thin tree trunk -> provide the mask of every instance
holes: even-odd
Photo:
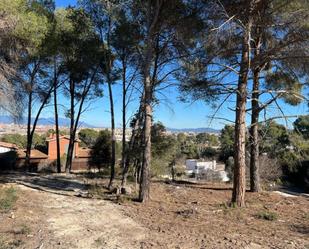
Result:
[[[115,171],[116,153],[116,144],[115,129],[114,110],[113,98],[111,82],[109,80],[108,84],[109,94],[110,104],[111,118],[111,122],[112,148],[111,166],[111,170],[110,179],[108,187],[110,189],[112,188],[115,176]]]
[[[122,73],[122,93],[123,91],[122,100],[122,161],[122,165],[123,173],[125,168],[126,154],[126,68],[125,63],[123,60]]]
[[[75,156],[73,153],[74,153],[75,143],[77,142],[76,139],[76,135],[77,129],[82,111],[82,110],[86,96],[87,95],[90,88],[90,84],[87,88],[88,88],[88,90],[84,90],[79,107],[78,111],[77,112],[76,119],[72,121],[74,122],[72,123],[73,127],[72,130],[70,132],[70,138],[68,154],[70,157],[71,158],[69,170],[67,173],[70,173],[72,167],[72,163]],[[74,112],[75,114],[75,111]]]
[[[252,101],[252,113],[251,117],[250,140],[250,190],[253,192],[258,192],[262,189],[260,187],[259,164],[259,136],[258,132],[259,124],[258,126],[260,109],[259,102],[259,94],[260,96],[259,90],[260,86],[259,81],[259,76],[261,71],[261,67],[257,67],[253,72],[253,78]],[[254,54],[255,57],[260,54],[261,38],[257,36],[255,49]]]
[[[75,90],[74,83],[71,79],[70,82],[70,139],[68,147],[66,163],[65,169],[66,173],[71,173],[72,161],[74,146],[75,135],[74,130],[74,119],[75,115],[74,108],[74,104]]]
[[[27,151],[26,156],[28,152],[29,149],[29,164],[30,166],[30,162],[31,150],[33,138],[37,123],[39,119],[40,115],[46,104],[50,96],[53,89],[53,87],[52,85],[48,92],[40,106],[35,118],[31,130],[31,124],[28,128],[30,133],[28,135],[27,133]],[[35,169],[33,169],[31,167],[30,171]],[[28,121],[29,123],[29,119],[28,117]],[[31,110],[30,113],[31,115]],[[31,123],[31,118],[30,121]],[[28,133],[28,129],[27,132]],[[32,100],[31,101],[32,103]]]
[[[75,117],[75,105],[74,101],[75,95],[75,84],[71,79],[70,82],[70,95],[71,99],[70,108],[70,139],[68,148],[66,164],[65,169],[66,173],[70,173],[71,171],[73,159],[73,154],[75,145],[76,133],[81,113],[82,113],[83,107],[84,102],[86,97],[88,94],[94,80],[95,74],[96,76],[97,69],[94,71],[90,81],[88,85],[85,85],[81,95],[79,107],[77,113],[76,120]]]
[[[143,159],[141,169],[141,176],[139,194],[139,200],[142,202],[147,202],[150,196],[149,194],[150,186],[150,176],[151,154],[151,139],[152,117],[153,87],[151,78],[150,73],[151,64],[153,60],[153,50],[155,41],[154,37],[155,29],[159,16],[160,11],[162,6],[162,3],[157,2],[156,8],[154,13],[152,12],[151,7],[151,1],[148,1],[147,12],[146,16],[147,22],[147,32],[145,52],[144,54],[143,69],[144,92],[145,94],[143,110],[144,114],[143,144],[144,148]]]
[[[236,108],[235,134],[234,147],[234,180],[232,198],[232,203],[234,203],[238,206],[242,208],[245,204],[246,178],[245,172],[246,164],[245,156],[246,152],[245,146],[246,132],[246,124],[245,120],[246,116],[247,89],[248,74],[250,67],[250,40],[252,21],[249,13],[249,19],[247,24],[245,28],[243,40],[242,45],[242,54],[237,93]]]
[[[139,199],[141,202],[145,202],[149,200],[150,178],[149,180],[150,175],[151,153],[151,137],[152,115],[152,104],[151,106],[152,98],[152,92],[149,74],[145,79],[145,90],[144,113],[144,119],[145,117],[144,124],[144,139],[143,137],[144,144],[143,142],[144,149],[142,166],[141,171],[141,177],[139,193]]]
[[[260,190],[259,166],[259,144],[258,127],[259,113],[259,109],[258,100],[255,98],[258,98],[258,89],[259,81],[256,77],[256,73],[254,73],[254,84],[253,82],[254,88],[254,92],[252,95],[253,99],[252,100],[252,114],[251,118],[250,139],[250,188],[252,192],[259,192]]]
[[[114,110],[114,106],[112,90],[112,86],[111,73],[113,65],[111,64],[113,63],[110,55],[109,54],[106,58],[108,62],[107,75],[107,79],[109,95],[110,104],[111,118],[111,128],[112,142],[111,140],[112,148],[111,165],[110,176],[110,180],[108,186],[109,189],[111,189],[113,185],[115,176],[115,172],[116,154],[116,142],[115,131]],[[109,50],[110,52],[110,41],[111,29],[112,21],[110,16],[109,15],[107,22],[108,26],[106,42],[108,52]],[[108,5],[107,9],[109,10],[110,6]]]
[[[27,143],[26,148],[25,167],[31,172],[32,170],[30,161],[31,157],[32,138],[31,135],[31,121],[32,111],[33,93],[33,85],[35,76],[39,67],[39,63],[35,63],[33,70],[31,73],[30,78],[30,83],[29,81],[30,87],[32,89],[27,89],[31,91],[29,93],[28,104],[28,108],[27,127]]]
[[[31,134],[31,124],[32,106],[32,97],[33,93],[32,92],[32,88],[29,94],[28,103],[28,109],[27,126],[27,141],[26,150],[25,165],[29,172],[30,171],[31,173],[32,169],[30,164],[31,150],[32,143]]]
[[[57,101],[57,89],[55,84],[54,89],[54,107],[55,119],[55,123],[56,141],[57,158],[56,160],[57,168],[57,172],[60,173],[61,173],[61,168],[60,147],[59,130],[58,112]]]
[[[71,172],[72,165],[73,159],[74,145],[75,139],[75,135],[73,131],[74,130],[70,131],[70,139],[68,147],[67,156],[66,165],[66,169],[65,169],[67,174],[70,174]]]
[[[123,170],[122,177],[121,188],[124,189],[126,185],[128,173],[128,170],[130,165],[131,157],[129,153],[132,151],[136,140],[136,135],[137,137],[139,127],[140,127],[142,107],[143,104],[141,103],[137,117],[132,130],[131,138],[129,143],[129,147],[125,156],[125,164]]]

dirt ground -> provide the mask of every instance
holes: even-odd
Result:
[[[309,201],[308,196],[283,196],[277,193],[265,192],[257,194],[247,192],[247,206],[243,208],[232,208],[227,205],[231,195],[230,185],[210,183],[198,184],[180,182],[171,184],[160,182],[153,182],[151,188],[151,199],[146,205],[133,201],[132,196],[120,197],[114,194],[110,194],[102,187],[106,184],[106,180],[81,176],[68,177],[63,175],[43,176],[4,175],[0,176],[1,188],[12,186],[17,190],[18,199],[13,208],[8,212],[0,212],[0,249],[17,248],[33,249],[72,248],[132,249],[163,248],[183,249],[222,248],[245,248],[249,249],[266,248],[309,248]]]

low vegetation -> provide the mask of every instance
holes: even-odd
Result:
[[[7,187],[2,187],[0,190],[0,211],[3,212],[7,212],[11,210],[14,206],[16,202],[18,197],[17,198],[17,193],[16,189],[12,187],[6,188]]]
[[[278,219],[278,217],[277,213],[272,212],[268,211],[262,211],[257,214],[257,218],[262,219],[269,221],[274,221]]]

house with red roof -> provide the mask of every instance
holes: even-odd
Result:
[[[10,169],[14,168],[20,169],[24,167],[26,158],[26,150],[18,148],[15,144],[8,143],[4,142],[0,142],[0,168]],[[39,170],[41,166],[55,165],[55,162],[57,158],[57,144],[55,135],[51,135],[46,139],[47,147],[47,154],[43,153],[43,152],[36,149],[32,149],[30,155],[30,161],[31,167]],[[74,147],[72,165],[72,170],[88,170],[89,166],[89,160],[91,156],[91,149],[87,148],[83,148],[79,146],[80,139],[76,139],[74,143]],[[69,143],[69,136],[59,136],[60,152],[60,157],[65,158],[67,154]]]

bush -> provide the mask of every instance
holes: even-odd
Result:
[[[111,142],[112,138],[111,136],[111,132],[107,130],[103,130],[99,132],[99,136],[97,138],[93,147],[92,148],[91,153],[91,157],[89,162],[90,166],[90,168],[94,167],[100,170],[101,168],[108,167],[111,162],[112,154],[112,146]]]
[[[298,162],[294,167],[289,167],[288,165],[284,165],[283,169],[284,171],[284,179],[294,185],[298,187],[303,189],[304,191],[308,193],[309,191],[309,160],[305,160],[305,161]]]
[[[263,155],[259,157],[260,163],[260,169],[259,167],[261,182],[263,183],[274,182],[278,182],[278,181],[282,176],[282,168],[279,161],[276,159],[271,158],[265,155]]]
[[[38,167],[38,171],[42,173],[53,173],[57,172],[56,167],[56,160],[52,161],[47,160],[43,160],[39,163]]]
[[[217,150],[211,147],[207,147],[201,151],[200,156],[200,157],[212,160],[216,158],[217,154]]]
[[[17,195],[16,190],[12,187],[8,188],[4,188],[0,189],[0,211],[3,212],[7,212],[12,209],[14,205],[17,200]]]
[[[262,211],[258,213],[257,216],[258,219],[262,219],[270,221],[274,221],[278,219],[278,215],[276,213],[267,211]]]

